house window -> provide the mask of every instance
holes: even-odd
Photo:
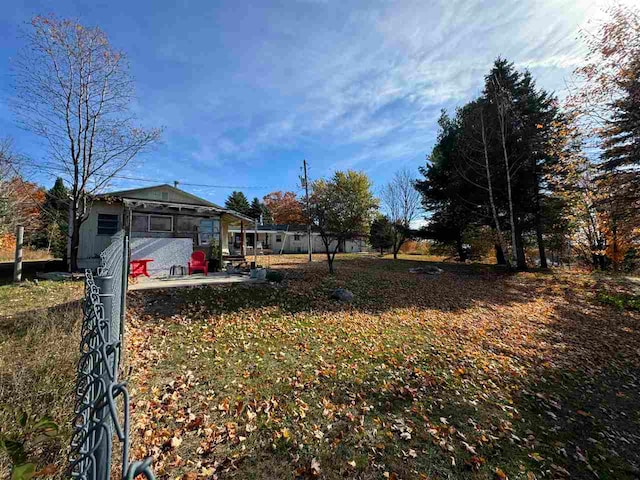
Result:
[[[301,236],[298,234],[294,234],[294,241],[300,241]]]
[[[149,232],[173,232],[173,217],[165,215],[149,215]]]
[[[282,236],[280,235],[276,235],[276,243],[281,243],[282,241]]]
[[[132,218],[131,229],[134,232],[148,232],[148,215],[133,214]]]
[[[199,226],[199,245],[210,245],[212,242],[216,244],[218,243],[220,236],[220,221],[217,219],[201,219]]]
[[[110,214],[98,214],[97,233],[99,235],[114,235],[117,233],[119,225],[119,216]]]
[[[168,201],[169,197],[169,196],[168,192],[161,192],[161,199],[164,201]]]

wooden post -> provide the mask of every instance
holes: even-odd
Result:
[[[23,246],[24,228],[21,224],[16,227],[16,247],[15,251],[14,272],[14,282],[20,282],[22,279],[22,270],[23,250]]]
[[[223,250],[225,247],[225,242],[227,243],[226,247],[228,248],[228,238],[225,240],[224,230],[224,221],[223,223],[224,214],[221,214],[219,218],[219,250],[218,248],[219,256],[219,265],[220,271],[223,271]],[[228,236],[228,232],[227,235]]]
[[[257,268],[257,253],[258,233],[258,220],[256,220],[254,226],[254,243],[253,247],[254,251],[254,259],[255,265]]]
[[[244,225],[244,221],[241,221],[241,256],[245,257],[245,236]]]

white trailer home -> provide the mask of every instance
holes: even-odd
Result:
[[[258,249],[258,253],[275,254],[307,253],[309,244],[308,239],[307,226],[294,224],[266,224],[257,226],[257,241],[253,241],[256,237],[256,231],[246,232],[246,247],[251,254],[255,245]],[[343,242],[338,248],[339,253],[358,253],[368,251],[368,245],[364,239],[354,239]],[[232,251],[237,251],[241,248],[242,232],[236,227],[230,227],[229,232],[229,244]],[[325,248],[319,232],[311,231],[311,243],[312,253],[323,253]]]

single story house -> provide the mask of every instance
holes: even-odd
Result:
[[[246,230],[253,229],[257,226],[256,220],[240,213],[214,204],[206,200],[167,184],[99,194],[92,198],[89,216],[81,225],[78,258],[78,267],[94,269],[99,265],[99,255],[109,244],[113,235],[123,229],[130,235],[131,259],[152,258],[148,271],[153,275],[165,275],[173,265],[186,265],[194,250],[209,250],[212,245],[221,245],[223,257],[236,255],[244,258],[246,241]],[[240,241],[238,246],[231,241],[230,231],[239,232]]]
[[[307,225],[285,224],[265,224],[257,226],[257,233],[254,229],[244,233],[247,251],[252,254],[255,244],[254,240],[257,234],[257,245],[258,253],[288,254],[293,253],[307,253],[309,248]],[[357,253],[369,250],[365,239],[354,239],[343,242],[338,248],[339,253]],[[237,251],[241,248],[243,235],[243,231],[237,227],[231,226],[229,230],[229,243],[231,251]],[[321,253],[326,250],[319,232],[314,229],[311,233],[311,245],[312,253]],[[334,243],[331,248],[335,247]]]

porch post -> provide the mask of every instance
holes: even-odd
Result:
[[[256,220],[254,224],[254,244],[253,248],[254,252],[254,262],[257,268],[257,253],[258,233],[258,220]]]
[[[221,271],[223,270],[222,266],[223,258],[223,250],[225,247],[225,242],[224,244],[225,239],[223,221],[224,214],[219,215],[219,260],[220,264],[219,266]],[[228,232],[227,235],[228,237]],[[228,243],[227,245],[228,248]],[[227,241],[228,242],[228,238]]]
[[[244,221],[241,221],[241,225],[240,223],[241,229],[241,254],[244,258],[245,254],[245,236],[244,225]]]

